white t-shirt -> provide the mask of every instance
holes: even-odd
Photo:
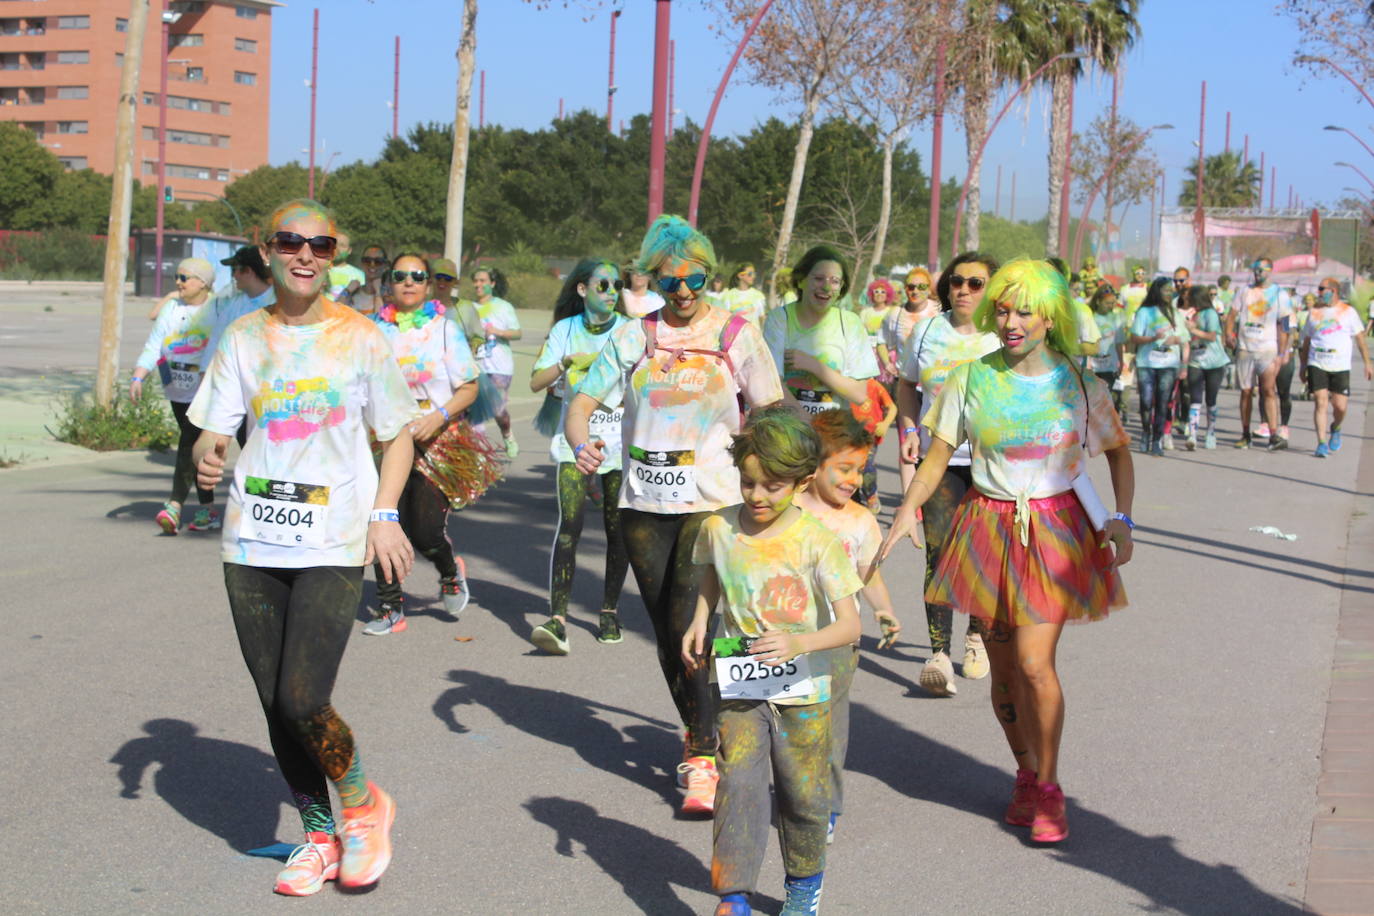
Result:
[[[824,365],[851,379],[861,381],[878,376],[877,360],[859,315],[836,307],[827,308],[820,321],[811,328],[803,328],[796,317],[800,305],[793,303],[770,311],[764,323],[763,335],[783,382],[808,414],[847,406],[847,402],[839,393],[833,392],[811,373],[785,367],[784,352],[789,349],[797,349],[812,356]]]
[[[339,265],[333,266],[328,270],[329,290],[329,296],[337,300],[347,294],[348,288],[352,283],[357,282],[360,288],[366,284],[366,274],[356,266],[346,263]]]
[[[662,308],[665,303],[664,298],[657,292],[652,289],[648,289],[642,294],[636,294],[627,287],[622,290],[621,296],[627,315],[631,318],[641,318]]]
[[[1154,337],[1163,330],[1165,337],[1174,336],[1185,342],[1191,339],[1184,316],[1178,309],[1174,309],[1172,326],[1159,306],[1143,306],[1136,311],[1130,332],[1137,337]],[[1181,368],[1182,364],[1182,344],[1166,346],[1159,342],[1139,345],[1136,350],[1137,366],[1155,369]]]
[[[724,291],[720,294],[720,306],[733,313],[740,313],[757,326],[761,328],[767,311],[766,296],[762,291],[752,287],[747,290],[741,290],[737,288]]]
[[[437,314],[419,327],[410,326],[403,330],[394,323],[373,315],[373,320],[384,334],[415,400],[422,411],[428,412],[447,403],[457,388],[478,378],[479,372],[469,346],[456,322]]]
[[[188,414],[192,424],[221,435],[233,435],[246,417],[249,428],[248,440],[234,468],[223,529],[222,558],[225,562],[261,567],[363,566],[368,519],[376,494],[378,475],[367,436],[370,429],[382,442],[394,438],[419,411],[384,335],[369,318],[327,299],[320,323],[301,326],[286,326],[268,310],[254,311],[229,327]]]
[[[981,357],[999,348],[1000,342],[996,333],[986,332],[960,333],[949,322],[947,313],[942,313],[919,323],[909,336],[900,357],[899,370],[903,378],[917,385],[922,393],[920,421],[928,414],[950,373],[959,365]],[[957,447],[949,465],[968,466],[972,458],[966,443]],[[923,458],[930,446],[930,432],[923,426],[919,426],[920,454]]]
[[[501,337],[489,337],[478,350],[477,357],[478,364],[482,371],[489,374],[509,376],[514,373],[514,362],[512,350],[509,342]],[[484,324],[503,331],[520,330],[520,324],[514,308],[510,303],[503,299],[492,297],[485,303],[476,303],[475,308],[478,316]]]
[[[165,394],[169,401],[188,404],[196,393],[204,366],[209,335],[207,329],[194,320],[205,304],[189,305],[175,297],[162,306],[135,365],[149,373],[156,371],[160,374]]]
[[[1291,317],[1293,313],[1290,297],[1278,284],[1270,283],[1262,288],[1250,286],[1238,290],[1232,301],[1231,310],[1236,313],[1238,326],[1238,349],[1253,353],[1268,353],[1278,351],[1278,320]]]
[[[202,307],[200,313],[192,320],[195,324],[207,330],[208,342],[205,352],[206,366],[217,350],[218,343],[224,332],[237,319],[258,309],[270,306],[275,303],[275,291],[271,286],[254,298],[241,291],[236,291],[231,295],[214,297]]]
[[[1301,339],[1305,343],[1310,342],[1308,364],[1328,372],[1350,371],[1352,360],[1353,338],[1363,333],[1363,325],[1357,311],[1347,303],[1339,303],[1332,306],[1313,308],[1303,329]]]
[[[607,406],[624,401],[622,460],[626,473],[619,506],[663,515],[711,511],[740,502],[739,476],[728,451],[732,435],[740,431],[738,391],[750,407],[773,404],[783,398],[778,375],[758,328],[745,322],[728,350],[734,370],[732,378],[725,362],[714,354],[689,350],[718,351],[730,313],[710,307],[693,323],[679,328],[657,320],[657,350],[646,359],[646,320],[632,320],[615,329],[578,390]]]
[[[615,312],[608,323],[610,327],[595,333],[588,329],[584,313],[561,320],[553,325],[533,368],[534,372],[560,365],[565,356],[588,353],[599,354],[618,328],[631,320]],[[605,441],[605,458],[597,471],[602,474],[621,469],[621,430],[624,412],[618,392],[613,403],[606,403],[593,412],[589,423],[592,439],[599,438]],[[575,365],[567,368],[553,385],[553,393],[561,399],[561,409],[558,428],[551,440],[550,453],[552,460],[559,463],[573,463],[575,458],[564,434],[568,407],[591,366],[580,367]]]

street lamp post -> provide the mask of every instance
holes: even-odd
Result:
[[[1356,134],[1348,129],[1343,127],[1332,125],[1327,125],[1323,130],[1344,132],[1354,139],[1374,158],[1374,148]]]
[[[606,124],[608,133],[613,132],[613,97],[616,90],[615,81],[615,56],[616,34],[616,21],[623,11],[616,9],[611,12],[610,25],[609,70]]]
[[[653,65],[650,155],[648,181],[648,213],[646,224],[651,222],[663,212],[665,188],[667,88],[670,29],[671,0],[655,0],[656,4],[654,65]]]
[[[953,234],[953,254],[957,255],[959,246],[962,217],[966,202],[968,186],[977,170],[981,168],[982,157],[992,134],[1017,98],[1023,93],[1051,66],[1061,60],[1068,58],[1081,58],[1085,56],[1081,51],[1056,55],[1049,60],[1027,78],[1008,98],[990,124],[978,149],[969,165],[955,214],[955,226]]]
[[[1363,97],[1367,103],[1374,107],[1374,100],[1359,82],[1347,71],[1326,57],[1305,55],[1293,58],[1296,63],[1323,63],[1329,66],[1345,78]]]
[[[316,135],[316,112],[318,45],[319,9],[315,8],[313,14],[313,30],[310,87],[309,148],[308,197],[314,200],[315,194],[315,157]]]
[[[1374,181],[1360,169],[1356,166],[1350,163],[1340,161],[1333,164],[1336,166],[1349,168],[1353,170],[1363,178],[1366,182],[1370,184],[1371,188],[1374,188]]]
[[[1109,162],[1102,176],[1090,191],[1075,234],[1072,263],[1079,263],[1087,221],[1098,194],[1114,172],[1118,162],[1135,151],[1154,131],[1173,129],[1173,124],[1164,123],[1153,126],[1141,132],[1135,140],[1122,147]]]

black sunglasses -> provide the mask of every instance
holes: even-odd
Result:
[[[427,282],[429,275],[426,271],[420,270],[405,271],[401,270],[391,270],[391,282],[398,284],[404,282],[408,277],[417,283],[423,283]]]
[[[1172,282],[1176,285],[1182,285],[1188,283],[1188,278],[1174,278]]]
[[[386,264],[386,258],[364,257],[360,261],[365,265],[377,266]]]
[[[929,284],[906,284],[906,289],[911,290],[929,290]]]
[[[175,278],[177,282],[185,283],[194,278],[184,274],[177,274]]]
[[[596,283],[594,287],[598,293],[604,294],[613,287],[616,292],[620,292],[624,286],[623,282],[618,279],[611,281],[603,278]]]
[[[987,281],[979,277],[965,277],[958,275],[951,275],[949,279],[949,284],[952,289],[959,289],[966,283],[971,291],[976,292],[983,289]]]
[[[457,278],[453,275],[437,273],[433,275],[436,281],[449,282],[449,283],[456,282]]]
[[[284,255],[293,255],[300,251],[302,247],[308,244],[313,255],[320,259],[332,259],[337,249],[337,239],[329,236],[318,236],[307,238],[297,233],[285,231],[279,231],[274,233],[270,240],[275,248]]]
[[[660,277],[657,282],[662,293],[675,294],[684,282],[690,291],[698,291],[704,287],[708,279],[707,275],[703,273],[694,273],[684,278],[674,277]]]

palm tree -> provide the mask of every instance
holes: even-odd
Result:
[[[1049,211],[1047,253],[1063,255],[1058,249],[1058,228],[1062,217],[1060,203],[1064,167],[1070,138],[1069,107],[1074,84],[1086,71],[1085,62],[1090,62],[1106,70],[1113,70],[1119,57],[1132,46],[1141,31],[1137,16],[1139,0],[1008,0],[1008,15],[1005,21],[1008,37],[1032,51],[1036,60],[1042,63],[1061,53],[1077,53],[1084,56],[1062,60],[1046,72],[1052,95],[1048,166]]]
[[[1242,163],[1240,153],[1235,151],[1206,156],[1203,186],[1203,206],[1208,207],[1249,207],[1257,204],[1260,175],[1258,167],[1252,159]],[[1190,177],[1183,182],[1179,191],[1178,202],[1180,206],[1193,207],[1197,202],[1196,176],[1197,166],[1195,162],[1185,168]]]

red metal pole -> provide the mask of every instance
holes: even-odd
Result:
[[[392,138],[398,137],[399,110],[399,78],[400,56],[400,38],[398,34],[395,38],[393,92],[393,115]]]
[[[1231,119],[1231,112],[1228,110],[1226,114],[1225,139],[1224,152],[1229,153],[1230,151]]]
[[[670,140],[674,132],[675,78],[675,40],[669,40],[668,96],[666,137]]]
[[[1153,127],[1144,131],[1130,143],[1125,145],[1111,158],[1103,175],[1094,186],[1088,196],[1075,232],[1072,259],[1070,263],[1080,263],[1082,245],[1086,235],[1086,228],[1093,204],[1102,188],[1109,183],[1117,165],[1124,157],[1134,152],[1149,136],[1157,128]]]
[[[1274,209],[1275,192],[1276,184],[1276,167],[1271,165],[1270,186],[1270,209]]]
[[[609,60],[608,93],[606,123],[608,132],[613,132],[613,97],[616,90],[615,83],[615,56],[616,34],[616,21],[621,14],[622,10],[613,10],[610,19],[610,37]]]
[[[1009,221],[1015,223],[1016,187],[1017,172],[1013,170],[1011,178],[1011,184],[1009,202]]]
[[[1242,167],[1249,161],[1248,155],[1249,151],[1249,140],[1248,135],[1244,135],[1244,140],[1242,156]]]
[[[1195,229],[1198,240],[1198,251],[1197,268],[1202,269],[1206,264],[1205,214],[1203,205],[1204,193],[1205,163],[1206,80],[1202,80],[1201,90],[1200,117],[1196,182],[1195,181],[1196,199]]]
[[[656,0],[655,45],[652,90],[652,105],[649,174],[648,179],[648,215],[646,223],[650,223],[663,212],[664,206],[665,183],[667,106],[671,0]]]
[[[1000,217],[1000,205],[1002,174],[1002,166],[999,162],[997,171],[994,212],[995,216]]]
[[[945,96],[945,79],[947,38],[943,34],[938,43],[935,69],[934,106],[932,121],[932,142],[930,206],[927,266],[932,272],[938,270],[941,196],[941,170],[943,123]]]
[[[167,100],[169,73],[169,36],[170,24],[164,16],[161,23],[160,92],[158,122],[158,183],[156,199],[155,257],[156,267],[154,274],[154,297],[161,298],[163,291],[164,215],[166,188],[166,156]]]
[[[1155,239],[1157,234],[1158,228],[1156,220],[1156,199],[1159,188],[1159,182],[1152,182],[1150,194],[1150,216],[1148,226],[1148,230],[1150,234],[1150,241],[1148,251],[1148,258],[1149,264],[1153,267],[1155,256]]]
[[[1259,168],[1259,181],[1256,206],[1262,208],[1264,204],[1265,169],[1265,152],[1261,150]]]
[[[484,128],[485,118],[485,86],[486,84],[485,73],[484,69],[480,71],[479,88],[479,129]]]
[[[715,117],[729,81],[743,51],[752,37],[763,17],[772,5],[773,0],[765,0],[749,24],[725,70],[712,101],[699,141],[692,182],[689,202],[688,221],[695,227],[697,220],[700,192],[704,171],[704,164]]]
[[[564,98],[560,96],[559,100],[558,109],[557,120],[560,121],[564,119]]]
[[[1072,159],[1072,140],[1075,90],[1076,86],[1071,82],[1070,87],[1068,110],[1068,128],[1065,147],[1060,199],[1060,223],[1058,229],[1057,247],[1060,258],[1066,258],[1068,254],[1069,229],[1071,220],[1069,208],[1072,177],[1071,165]]]
[[[318,47],[319,15],[319,9],[315,8],[313,14],[312,56],[311,61],[309,139],[309,153],[308,197],[313,199],[315,195],[316,114]]]

